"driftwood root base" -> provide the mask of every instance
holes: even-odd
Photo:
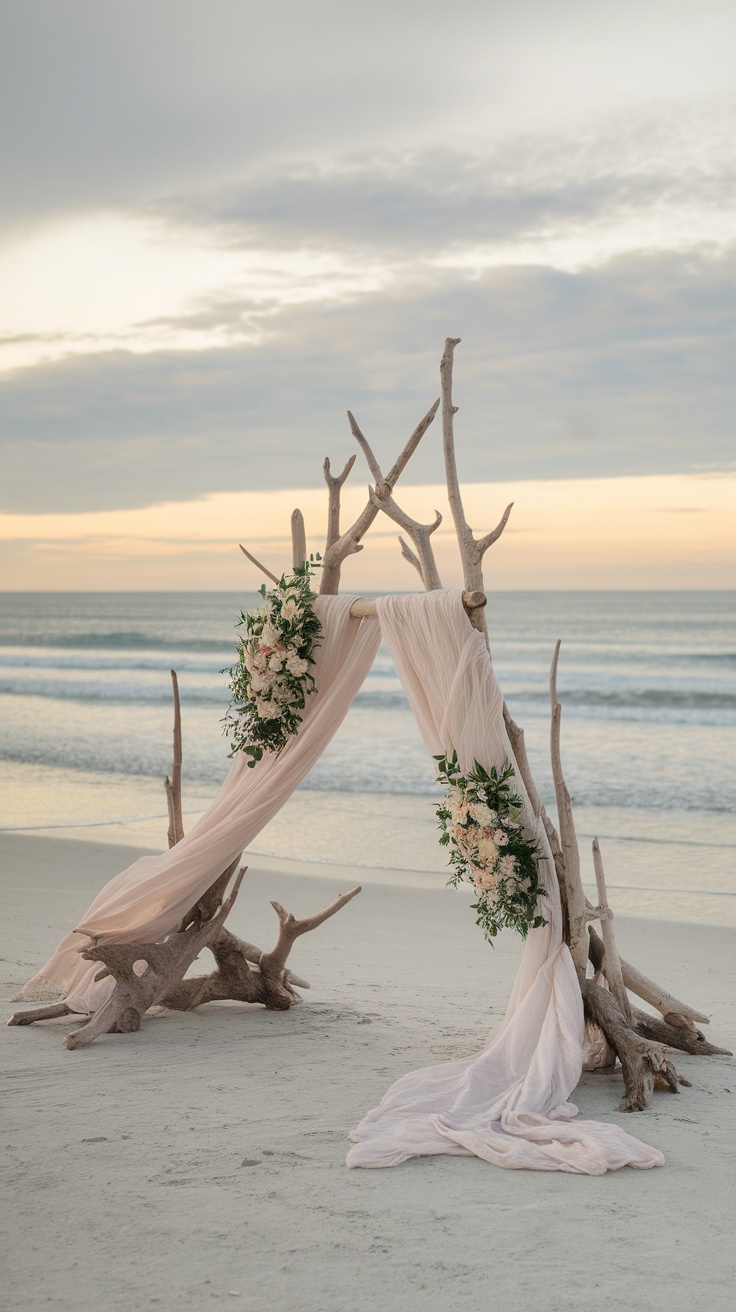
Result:
[[[115,981],[111,995],[91,1017],[64,1038],[64,1046],[71,1051],[89,1044],[103,1034],[137,1033],[147,1010],[155,1005],[185,1012],[211,1001],[230,1000],[261,1004],[271,1010],[286,1010],[302,1001],[295,988],[309,988],[309,984],[286,968],[286,961],[296,938],[316,928],[342,908],[362,890],[359,885],[310,917],[298,920],[277,902],[272,903],[279,921],[278,939],[273,951],[267,952],[241,940],[224,928],[224,922],[232,908],[246,870],[240,870],[228,900],[219,902],[232,869],[224,872],[172,935],[158,944],[94,944],[82,952],[84,959],[102,963],[97,981],[112,975]],[[73,1014],[66,1002],[13,1014],[7,1024],[25,1025]],[[204,948],[211,950],[218,968],[207,976],[184,979],[185,973]],[[212,904],[215,898],[219,904],[213,912]]]
[[[585,979],[582,984],[585,1014],[600,1027],[621,1063],[625,1093],[618,1110],[625,1112],[642,1110],[650,1103],[654,1088],[665,1089],[677,1094],[680,1086],[689,1086],[690,1082],[679,1074],[670,1059],[665,1044],[644,1037],[631,1027],[613,995],[592,980]]]

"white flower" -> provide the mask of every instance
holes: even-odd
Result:
[[[264,624],[260,637],[260,642],[261,648],[266,647],[272,648],[276,647],[280,635],[270,622]]]
[[[503,829],[496,829],[492,834],[493,840],[498,847],[508,845],[508,837]]]
[[[308,666],[307,660],[299,658],[295,653],[290,653],[286,660],[286,668],[293,677],[300,678],[307,672]]]
[[[282,618],[288,621],[295,621],[302,617],[303,612],[298,606],[296,600],[292,597],[288,597],[286,601],[282,604],[281,611]]]
[[[275,673],[281,672],[283,665],[283,660],[282,656],[279,652],[275,652],[269,657],[268,664],[268,668]]]
[[[264,692],[271,686],[271,681],[269,677],[259,672],[257,672],[252,675],[250,682],[250,686],[252,693],[256,694]]]
[[[485,804],[476,802],[470,804],[469,809],[471,815],[476,822],[484,827],[488,827],[492,824],[493,818],[493,814],[490,808]]]
[[[515,874],[516,868],[516,863],[514,858],[509,854],[502,857],[499,863],[499,874],[505,877],[509,877]]]
[[[488,837],[480,837],[476,844],[477,850],[481,858],[490,865],[494,862],[498,854],[496,846],[492,838]]]

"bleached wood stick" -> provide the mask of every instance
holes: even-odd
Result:
[[[279,921],[279,931],[277,943],[271,952],[263,953],[260,960],[261,973],[265,976],[279,975],[283,970],[291,949],[296,938],[314,929],[336,913],[363,890],[361,886],[357,886],[348,892],[339,896],[331,903],[310,917],[298,920],[279,903],[275,901],[271,902]]]
[[[412,550],[400,534],[398,538],[401,549],[402,557],[416,569],[423,581],[421,561]]]
[[[328,551],[340,538],[339,524],[340,520],[340,510],[341,490],[356,460],[356,456],[354,453],[347,462],[340,476],[332,476],[330,461],[326,456],[323,465],[323,473],[328,489],[328,522],[325,549],[325,556]]]
[[[646,976],[625,959],[620,958],[623,981],[628,990],[660,1012],[663,1017],[682,1018],[695,1030],[694,1022],[709,1024],[709,1018],[678,999]],[[605,950],[602,940],[592,925],[589,930],[590,940],[590,958],[596,968],[604,957]]]
[[[292,564],[294,569],[304,569],[307,557],[305,524],[302,512],[297,508],[292,513],[291,521],[292,541]]]
[[[569,946],[579,977],[584,979],[588,954],[588,942],[586,928],[586,906],[580,871],[580,859],[570,796],[565,781],[562,768],[560,743],[561,707],[557,699],[557,673],[560,645],[559,639],[555,648],[550,674],[551,728],[550,744],[553,779],[555,788],[563,858],[563,894],[568,911],[570,938]]]
[[[180,704],[178,682],[176,671],[173,668],[170,672],[172,681],[174,706],[173,759],[171,779],[167,776],[164,783],[169,820],[168,836],[168,845],[170,849],[184,837],[181,782],[182,760],[182,744]]]
[[[513,753],[535,816],[540,816],[544,810],[535,783],[533,779],[526,749],[524,732],[514,720],[504,701],[503,711],[505,723]]]
[[[277,584],[280,580],[249,551],[241,544],[239,544],[240,549],[246,557],[272,581]]]
[[[354,618],[371,618],[377,615],[376,598],[358,598],[351,606],[350,614]],[[475,610],[480,609],[488,603],[484,593],[477,592],[475,593],[463,592],[462,597],[463,605],[469,616]]]
[[[598,838],[594,837],[592,844],[593,860],[598,896],[601,928],[604,947],[604,969],[607,982],[626,1020],[631,1024],[632,1020],[631,1007],[622,975],[620,959],[618,954],[613,927],[613,913],[608,903],[604,871]]]
[[[448,498],[454,522],[463,568],[465,586],[468,591],[485,590],[482,563],[485,552],[502,534],[511,513],[513,502],[507,506],[497,526],[481,539],[475,538],[465,516],[456,461],[454,434],[454,416],[458,408],[452,402],[452,378],[455,347],[459,344],[460,339],[447,338],[440,367],[443,435],[443,444]],[[488,638],[485,617],[479,612],[474,621],[475,626]]]

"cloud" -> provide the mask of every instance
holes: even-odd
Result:
[[[451,14],[442,0],[360,0],[348,6],[336,0],[278,0],[257,7],[234,0],[127,0],[125,5],[100,5],[98,0],[65,0],[63,7],[44,0],[5,7],[0,55],[0,138],[5,166],[0,211],[8,223],[103,206],[121,208],[181,186],[187,190],[241,174],[252,167],[295,156],[329,161],[336,153],[358,150],[435,149],[528,133],[587,136],[602,119],[638,105],[657,106],[675,125],[687,106],[733,94],[732,55],[736,13],[728,0],[646,0],[621,0],[615,7],[565,0],[551,6],[547,0],[455,0]]]
[[[137,356],[122,352],[70,359],[8,376],[2,387],[3,509],[32,510],[138,506],[232,488],[264,488],[314,484],[326,453],[337,463],[352,451],[344,411],[352,409],[383,460],[389,462],[438,392],[438,364],[445,335],[462,336],[455,369],[459,451],[466,477],[479,481],[524,477],[573,477],[733,468],[734,356],[733,274],[736,255],[717,257],[633,256],[573,275],[530,267],[495,269],[468,280],[439,271],[423,285],[402,286],[342,303],[305,304],[271,316],[258,343],[209,351]],[[433,483],[437,475],[436,436],[415,457],[414,478]],[[239,307],[218,301],[196,312],[200,327],[230,321]]]
[[[538,263],[561,235],[575,236],[581,249],[576,264],[590,264],[626,250],[727,243],[732,239],[736,160],[730,113],[691,107],[675,121],[662,107],[636,107],[581,134],[575,131],[512,132],[501,141],[487,141],[474,147],[424,146],[399,151],[343,152],[328,159],[291,159],[245,171],[237,181],[156,199],[150,211],[172,223],[215,232],[219,241],[234,248],[344,250],[386,262],[414,263],[467,251],[467,264],[530,262],[521,252],[522,245],[536,250]]]
[[[8,14],[0,57],[0,132],[5,158],[0,214],[6,237],[0,299],[8,309],[0,334],[0,354],[16,371],[0,380],[2,508],[28,510],[136,507],[240,487],[259,489],[316,482],[326,452],[338,463],[351,449],[343,412],[351,407],[387,462],[437,393],[438,356],[447,333],[464,337],[456,368],[460,457],[472,479],[573,477],[728,468],[733,466],[733,197],[736,166],[731,55],[736,9],[721,1],[623,0],[613,11],[578,0],[456,1],[450,20],[441,0],[341,5],[334,0],[279,0],[257,9],[234,0],[127,0],[126,6],[28,0]],[[437,478],[437,434],[417,456],[415,476],[429,483]]]

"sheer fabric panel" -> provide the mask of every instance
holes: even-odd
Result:
[[[63,990],[70,1006],[81,1013],[93,1012],[110,994],[114,981],[93,982],[100,965],[80,958],[86,934],[109,942],[152,943],[173,930],[184,914],[277,813],[320,756],[338,728],[371,667],[380,642],[379,626],[375,619],[354,620],[349,613],[354,596],[320,596],[315,604],[323,629],[323,642],[316,654],[315,677],[318,691],[307,699],[302,726],[277,757],[268,753],[251,769],[243,756],[237,757],[217,797],[181,842],[161,855],[142,857],[110,881],[100,892],[83,917],[78,931],[65,936],[49,963],[25,986],[22,996],[35,998],[48,981]]]
[[[411,1072],[399,1079],[352,1133],[347,1163],[351,1167],[393,1166],[412,1156],[445,1153],[473,1154],[506,1169],[554,1170],[595,1175],[627,1165],[646,1168],[663,1164],[664,1156],[613,1125],[574,1120],[578,1109],[567,1100],[580,1079],[583,1059],[583,1013],[581,995],[569,950],[562,940],[561,905],[553,860],[542,824],[536,820],[517,775],[518,790],[524,795],[526,828],[535,835],[543,855],[541,879],[549,895],[539,903],[548,923],[528,936],[505,1017],[481,1052],[472,1057]],[[430,755],[457,753],[462,772],[472,769],[476,759],[487,768],[515,762],[503,720],[503,700],[483,638],[470,624],[459,593],[440,591],[422,595],[379,598],[380,625]]]

